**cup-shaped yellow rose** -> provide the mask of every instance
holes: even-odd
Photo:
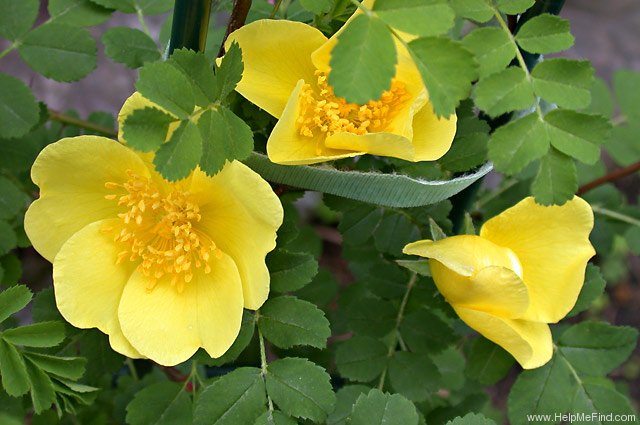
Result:
[[[282,206],[266,181],[239,161],[228,163],[212,178],[197,168],[185,179],[177,182],[166,181],[155,171],[148,155],[140,155],[121,143],[103,137],[81,136],[61,140],[46,147],[37,158],[32,169],[32,180],[40,187],[40,198],[31,205],[25,217],[25,229],[36,250],[53,264],[54,291],[58,308],[67,321],[79,328],[97,328],[108,335],[113,349],[129,357],[145,357],[163,365],[175,365],[188,359],[202,346],[213,358],[224,354],[238,335],[244,308],[258,309],[266,299],[269,291],[269,273],[265,264],[265,255],[275,247],[276,232],[283,219]]]
[[[241,47],[244,66],[243,77],[236,89],[242,96],[279,119],[267,142],[267,153],[272,162],[289,165],[310,164],[365,154],[395,157],[410,161],[437,160],[449,150],[456,130],[456,117],[437,119],[428,98],[428,94],[415,65],[404,47],[397,42],[398,62],[391,86],[380,98],[361,105],[346,102],[343,98],[336,97],[328,81],[330,54],[339,33],[328,40],[318,29],[302,23],[282,20],[259,20],[243,27],[231,34],[227,42],[227,48],[234,41]],[[366,5],[371,6],[374,2],[368,1]]]
[[[425,240],[408,244],[403,252],[428,258],[433,279],[438,289],[465,323],[506,350],[526,369],[542,366],[550,360],[553,352],[551,335],[548,323],[555,323],[562,319],[574,306],[583,284],[586,265],[595,252],[588,238],[593,226],[593,213],[588,203],[577,197],[561,206],[540,206],[530,196],[484,224],[479,235],[459,235],[436,241]]]

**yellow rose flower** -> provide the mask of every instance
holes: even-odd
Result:
[[[149,155],[140,155],[122,144],[104,137],[81,136],[63,139],[44,148],[32,167],[32,180],[40,187],[40,198],[31,205],[25,216],[25,229],[36,250],[53,264],[54,291],[58,308],[67,321],[79,328],[97,328],[108,335],[112,349],[132,358],[146,357],[162,365],[175,365],[188,359],[202,346],[213,358],[224,354],[238,335],[244,308],[256,310],[263,304],[269,293],[269,273],[265,264],[265,255],[275,247],[276,232],[283,220],[282,206],[266,181],[240,162],[227,163],[219,173],[211,178],[197,168],[185,179],[177,182],[166,181],[155,171]]]
[[[550,360],[553,352],[551,335],[548,323],[555,323],[562,319],[574,306],[583,284],[586,265],[595,252],[588,238],[593,226],[593,212],[588,203],[577,196],[562,206],[540,206],[531,196],[484,223],[479,235],[459,235],[436,241],[425,240],[408,244],[402,252],[428,258],[433,279],[438,289],[465,323],[506,350],[526,369],[540,367]]]
[[[309,164],[366,154],[394,157],[410,161],[437,160],[449,150],[456,130],[456,115],[444,120],[437,118],[428,99],[428,95],[419,73],[409,54],[401,44],[397,42],[398,62],[391,87],[378,99],[361,106],[336,97],[328,81],[330,53],[339,33],[328,40],[318,29],[302,23],[282,20],[260,20],[249,24],[232,33],[227,42],[227,49],[233,41],[241,46],[244,65],[243,77],[236,89],[243,96],[279,120],[268,140],[267,151],[270,160],[276,163],[291,165]],[[366,1],[365,6],[372,7],[373,1]]]

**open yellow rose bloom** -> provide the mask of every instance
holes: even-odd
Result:
[[[40,188],[40,198],[31,205],[25,217],[25,229],[36,250],[53,264],[54,287],[57,306],[67,321],[80,328],[97,328],[108,335],[112,349],[132,358],[146,357],[162,365],[175,365],[188,359],[202,346],[213,358],[224,354],[238,335],[244,308],[258,309],[269,294],[269,273],[265,264],[265,255],[275,247],[276,232],[283,219],[282,206],[268,183],[246,166],[235,160],[211,178],[197,168],[186,179],[173,183],[165,180],[155,171],[149,155],[140,155],[122,144],[104,137],[80,136],[63,139],[44,148],[32,167],[32,179]]]
[[[404,249],[405,253],[430,258],[429,262],[433,279],[438,289],[463,321],[488,339],[503,347],[526,369],[542,366],[550,360],[553,352],[551,335],[548,323],[555,323],[562,319],[574,306],[583,284],[586,265],[595,252],[588,238],[593,226],[593,213],[588,203],[577,197],[561,206],[542,206],[535,203],[533,198],[529,197],[483,224],[480,235],[459,235],[436,241],[425,240],[408,244]]]
[[[226,45],[237,42],[242,50],[244,69],[243,77],[236,90],[253,103],[279,119],[268,140],[267,151],[270,160],[276,163],[292,165],[309,164],[366,154],[394,157],[410,161],[437,160],[449,150],[456,130],[456,115],[446,119],[437,118],[428,99],[428,94],[415,65],[404,47],[397,42],[398,62],[391,87],[378,99],[363,105],[347,103],[345,99],[336,97],[328,81],[330,53],[340,32],[328,40],[318,29],[302,23],[280,20],[259,20],[243,27],[231,34]]]

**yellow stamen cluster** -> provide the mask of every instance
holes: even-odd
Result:
[[[118,255],[116,265],[127,259],[133,262],[139,262],[137,269],[148,278],[147,290],[152,290],[163,276],[171,276],[171,283],[180,292],[184,290],[184,285],[192,280],[194,268],[203,268],[204,273],[211,273],[211,267],[209,263],[211,253],[220,256],[220,252],[209,238],[195,228],[193,224],[200,221],[201,217],[198,205],[191,201],[189,192],[174,190],[167,194],[162,194],[154,183],[148,178],[140,176],[128,170],[129,180],[123,184],[111,182],[104,183],[106,188],[125,192],[121,195],[111,194],[105,198],[116,201],[126,211],[117,215],[122,221],[122,227],[118,226],[114,240],[125,247]],[[114,231],[113,227],[104,231]]]
[[[394,79],[390,90],[383,92],[382,96],[377,100],[370,101],[364,105],[349,103],[343,98],[336,97],[331,86],[327,83],[327,76],[324,72],[316,71],[317,80],[316,89],[310,84],[304,84],[301,93],[301,109],[297,121],[300,135],[313,138],[319,130],[328,136],[341,132],[346,132],[361,135],[371,132],[383,131],[397,111],[409,97],[404,84]]]

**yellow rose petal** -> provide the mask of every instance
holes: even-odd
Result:
[[[413,117],[413,146],[415,153],[414,161],[432,161],[441,158],[451,147],[456,131],[457,118],[455,114],[448,118],[439,118],[435,115],[431,104],[427,102]]]
[[[112,193],[105,185],[106,182],[121,182],[127,179],[127,170],[132,170],[143,175],[149,175],[143,162],[133,151],[110,139],[94,136],[79,136],[62,140],[46,147],[37,157],[31,172],[33,182],[40,187],[41,198],[32,203],[25,216],[25,230],[34,247],[43,257],[52,262],[64,242],[86,225],[99,220],[115,217],[119,211],[117,203],[104,198]]]
[[[285,20],[258,20],[243,27],[231,34],[226,44],[227,49],[233,41],[237,41],[242,51],[242,57],[245,72],[236,90],[250,101],[277,118],[281,117],[291,93],[300,79],[311,81],[314,77],[315,68],[311,61],[311,53],[324,43],[327,39],[318,29],[302,23]]]
[[[561,206],[544,206],[536,204],[533,198],[529,197],[485,223],[480,232],[480,236],[501,246],[510,248],[520,260],[523,270],[523,278],[529,290],[530,307],[525,319],[549,323],[555,323],[564,317],[574,306],[583,284],[586,265],[595,252],[588,238],[593,226],[593,213],[588,203],[577,197]]]
[[[501,318],[484,312],[454,306],[456,313],[467,325],[479,332],[483,336],[499,345],[511,354],[524,369],[532,369],[542,366],[550,360],[553,353],[552,336],[548,325],[543,323],[537,323],[524,320],[517,320]]]

